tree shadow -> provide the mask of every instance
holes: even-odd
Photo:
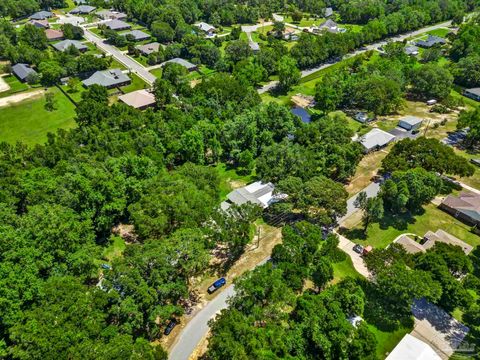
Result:
[[[339,229],[339,233],[344,236],[351,240],[365,240],[368,238],[363,230],[363,229],[356,228],[350,229],[344,227],[340,227]]]

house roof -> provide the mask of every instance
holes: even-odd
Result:
[[[429,231],[423,236],[426,241],[423,245],[424,249],[428,249],[434,246],[436,242],[440,242],[452,245],[461,247],[467,256],[474,248],[470,245],[450,234],[440,229],[435,232]]]
[[[58,43],[52,45],[55,49],[62,52],[73,46],[80,51],[88,49],[86,45],[81,42],[77,40],[66,39]]]
[[[421,40],[417,41],[416,45],[423,47],[431,47],[438,44],[446,44],[446,40],[443,38],[436,36],[432,35],[428,35],[428,36],[427,40]]]
[[[387,357],[386,360],[441,360],[441,358],[429,345],[413,336],[407,333]]]
[[[252,51],[256,51],[260,50],[260,47],[258,43],[253,41],[249,41],[249,45]]]
[[[401,236],[395,240],[395,243],[400,244],[405,249],[407,253],[414,254],[426,251],[424,247],[413,239],[407,235],[403,235]]]
[[[45,34],[48,40],[52,40],[59,39],[63,38],[64,34],[63,31],[54,29],[46,29],[45,32]]]
[[[480,87],[476,88],[465,89],[465,91],[464,92],[475,95],[480,96]]]
[[[181,58],[175,58],[164,62],[161,65],[162,67],[168,63],[176,63],[183,66],[189,70],[195,69],[198,66],[186,60]]]
[[[80,5],[70,11],[70,13],[75,14],[88,14],[92,12],[96,9],[96,7],[88,5]]]
[[[263,208],[267,207],[273,202],[275,198],[273,194],[274,189],[274,185],[271,183],[265,183],[258,181],[244,187],[236,189],[231,192],[227,195],[227,199],[232,203],[239,205],[244,204],[248,202],[259,205]]]
[[[411,126],[414,126],[419,124],[423,122],[423,119],[419,118],[415,116],[407,116],[400,119],[400,123],[401,122],[405,123]]]
[[[104,19],[125,19],[127,16],[128,15],[122,12],[118,12],[113,10],[101,10],[97,12],[96,11],[96,15]]]
[[[82,82],[87,87],[95,84],[100,85],[105,87],[109,87],[124,83],[130,81],[130,78],[126,75],[119,69],[109,69],[107,70],[99,71],[95,72],[92,76]]]
[[[333,9],[330,7],[326,7],[328,8],[325,8],[324,12],[324,16],[327,17],[331,16],[333,13]]]
[[[130,35],[134,38],[135,41],[138,41],[148,39],[150,38],[150,35],[142,31],[138,30],[133,30],[121,35],[125,36]]]
[[[142,108],[150,106],[155,104],[155,96],[151,92],[144,89],[139,90],[135,91],[119,96],[119,100],[126,104],[135,108]]]
[[[453,195],[449,195],[443,200],[442,204],[456,210],[461,213],[477,221],[480,221],[480,194],[476,194],[471,192],[462,192],[458,197]]]
[[[155,52],[158,52],[160,48],[160,43],[156,42],[146,44],[142,45],[135,46],[141,52],[148,55]]]
[[[378,146],[379,147],[383,146],[394,140],[395,136],[378,128],[374,128],[366,134],[359,138],[360,143],[368,150],[372,149]]]
[[[201,22],[195,25],[201,30],[205,32],[208,32],[216,30],[217,29],[213,26],[209,24],[204,22]]]
[[[35,13],[30,16],[30,19],[39,20],[47,19],[51,17],[53,17],[53,13],[49,11],[40,11]]]
[[[19,63],[12,66],[12,71],[16,76],[22,80],[24,80],[31,74],[36,74],[36,71],[31,68],[29,64]]]
[[[48,20],[45,19],[41,20],[32,19],[28,21],[30,24],[35,26],[39,28],[49,28],[50,25],[49,24]]]
[[[404,50],[407,55],[414,55],[418,54],[419,50],[419,48],[417,46],[413,45],[407,45]]]
[[[334,21],[330,19],[327,19],[325,22],[320,25],[319,26],[320,29],[326,29],[327,31],[335,33],[338,32],[338,24]]]
[[[114,19],[115,20],[111,20],[103,24],[106,26],[106,27],[112,30],[116,30],[127,29],[131,28],[131,25],[125,22],[120,20]]]

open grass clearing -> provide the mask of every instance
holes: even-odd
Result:
[[[57,88],[52,88],[47,90],[55,95],[56,106],[56,110],[50,112],[45,109],[45,96],[42,95],[33,99],[26,100],[0,109],[0,141],[5,141],[12,144],[21,141],[28,145],[43,144],[47,139],[47,133],[54,132],[59,128],[68,129],[76,127],[74,119],[75,113],[75,107],[69,99]]]
[[[2,76],[3,81],[9,86],[9,89],[0,93],[0,98],[6,97],[20,92],[27,91],[30,89],[29,85],[20,81],[13,75]]]
[[[376,248],[384,248],[387,246],[400,235],[404,233],[413,233],[422,236],[429,230],[434,231],[441,229],[453,235],[471,245],[476,246],[480,245],[480,237],[470,231],[471,227],[461,222],[430,203],[424,207],[423,213],[417,215],[413,215],[409,213],[395,216],[386,214],[380,223],[369,224],[366,236],[363,232],[363,226],[361,222],[361,218],[357,220],[357,224],[344,224],[345,228],[341,229],[344,236],[363,245],[370,245]]]
[[[439,29],[435,29],[428,32],[427,34],[434,36],[442,37],[443,38],[447,36],[451,31],[450,29],[446,28],[437,28]]]
[[[132,82],[131,84],[121,87],[121,89],[123,93],[127,93],[138,90],[148,88],[150,87],[147,83],[135,74],[131,73],[127,75],[131,78]]]
[[[379,329],[374,325],[368,324],[369,330],[374,334],[377,341],[376,353],[378,359],[384,359],[395,347],[405,335],[411,332],[412,328],[401,327],[396,330],[388,332],[383,331]]]
[[[339,282],[348,277],[357,278],[361,278],[362,276],[355,269],[352,262],[351,258],[347,255],[346,254],[346,259],[343,261],[335,263],[332,263],[333,268],[334,272],[334,277],[331,283],[335,284]]]

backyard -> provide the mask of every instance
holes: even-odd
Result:
[[[47,139],[47,133],[51,132],[55,132],[58,128],[69,129],[76,126],[74,119],[75,113],[75,106],[57,88],[52,88],[48,90],[55,95],[56,106],[56,110],[50,111],[45,110],[45,96],[40,96],[36,98],[27,100],[5,107],[1,107],[2,116],[0,122],[0,141],[5,141],[12,144],[21,141],[28,145],[32,145],[44,143]]]

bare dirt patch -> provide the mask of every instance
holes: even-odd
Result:
[[[40,90],[35,91],[22,93],[2,98],[0,98],[0,107],[9,106],[16,103],[21,102],[25,100],[36,98],[42,96],[45,92],[44,88]]]
[[[8,91],[10,88],[10,87],[5,81],[3,78],[3,77],[0,76],[0,92]]]

